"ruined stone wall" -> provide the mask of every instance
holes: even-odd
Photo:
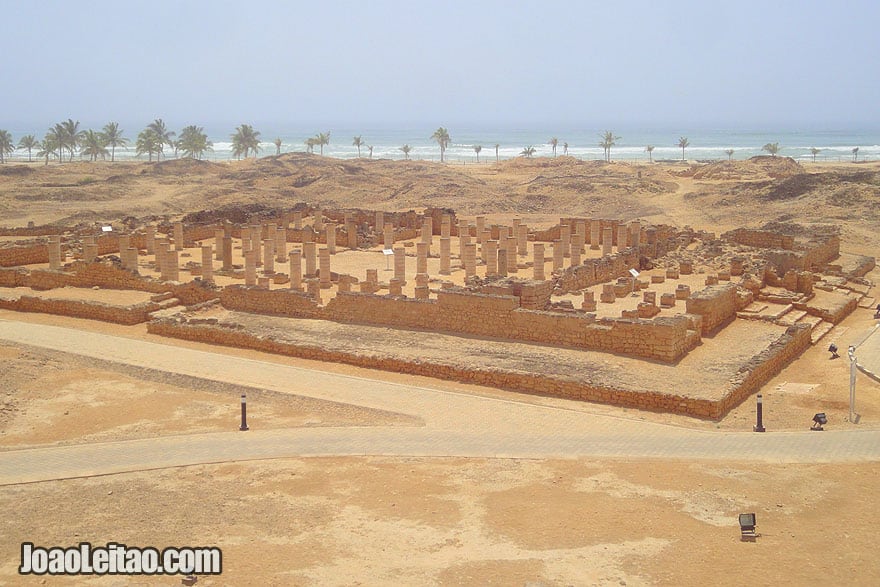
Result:
[[[693,293],[686,301],[687,313],[700,315],[702,319],[702,334],[706,335],[734,319],[737,309],[737,289],[735,285],[729,283],[709,286],[698,292]]]
[[[192,325],[170,319],[148,322],[148,333],[181,339],[249,349],[314,360],[336,362],[362,367],[482,385],[537,395],[603,403],[654,411],[676,413],[701,418],[717,418],[718,402],[652,392],[644,392],[601,387],[562,377],[547,376],[539,374],[505,371],[488,366],[484,369],[476,369],[453,365],[362,355],[310,346],[304,346],[256,336],[247,332],[204,324]]]
[[[220,294],[218,290],[196,281],[180,284],[159,281],[154,279],[139,277],[130,272],[106,263],[91,263],[75,262],[69,271],[6,269],[0,270],[0,287],[30,287],[36,290],[48,290],[67,286],[87,288],[96,286],[108,289],[123,289],[155,293],[172,292],[184,305],[191,305],[217,298]]]
[[[791,250],[794,248],[794,237],[780,234],[772,231],[768,231],[739,228],[722,234],[721,239],[743,245],[761,248]]]
[[[810,241],[804,246],[803,269],[807,270],[811,270],[820,265],[828,263],[839,257],[840,253],[840,238],[836,235],[832,235],[821,239],[815,239]]]
[[[23,312],[34,312],[97,320],[127,325],[132,325],[145,322],[149,319],[149,314],[163,307],[161,303],[147,302],[131,306],[117,306],[91,301],[56,299],[45,299],[26,295],[16,299],[0,299],[0,308]]]
[[[290,290],[280,289],[271,290],[245,287],[241,285],[231,285],[223,289],[219,295],[221,303],[227,309],[246,312],[300,318],[320,318],[322,309],[313,298],[304,293]]]
[[[48,263],[48,248],[46,244],[34,244],[30,245],[17,245],[0,248],[0,267],[11,267],[22,266],[31,264]]]
[[[798,324],[790,327],[775,341],[767,348],[751,359],[747,364],[743,366],[730,382],[731,392],[727,394],[717,406],[716,411],[711,417],[716,419],[720,418],[758,390],[785,367],[789,363],[805,351],[811,345],[811,327],[806,324]]]

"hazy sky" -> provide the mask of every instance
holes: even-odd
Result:
[[[663,1],[543,2],[536,0],[408,1],[206,2],[127,1],[99,2],[0,0],[0,36],[4,43],[0,63],[0,129],[33,123],[38,131],[68,116],[94,126],[113,120],[139,125],[161,116],[172,126],[250,123],[436,125],[472,124],[530,126],[547,122],[608,127],[618,124],[672,125],[877,127],[880,122],[880,1]]]

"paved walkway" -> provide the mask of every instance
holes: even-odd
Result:
[[[693,430],[566,409],[403,385],[72,329],[12,321],[0,320],[0,340],[50,349],[155,370],[409,414],[423,419],[424,427],[307,428],[172,436],[140,440],[38,448],[0,452],[0,485],[209,463],[285,457],[370,455],[546,458],[605,457],[822,462],[880,460],[880,431],[847,431],[767,433],[727,433]]]

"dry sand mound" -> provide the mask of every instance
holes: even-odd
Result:
[[[723,161],[692,167],[682,175],[691,175],[694,179],[711,180],[758,180],[787,178],[805,173],[803,167],[791,158],[787,157],[757,156],[744,161]]]

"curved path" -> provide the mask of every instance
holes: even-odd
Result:
[[[361,378],[163,344],[65,328],[0,319],[0,340],[197,378],[283,392],[408,414],[423,419],[424,427],[307,428],[170,436],[138,440],[0,451],[0,485],[198,464],[282,457],[360,455],[502,457],[532,458],[621,457],[806,462],[880,460],[880,430],[765,433],[700,431],[502,399],[496,399]]]

